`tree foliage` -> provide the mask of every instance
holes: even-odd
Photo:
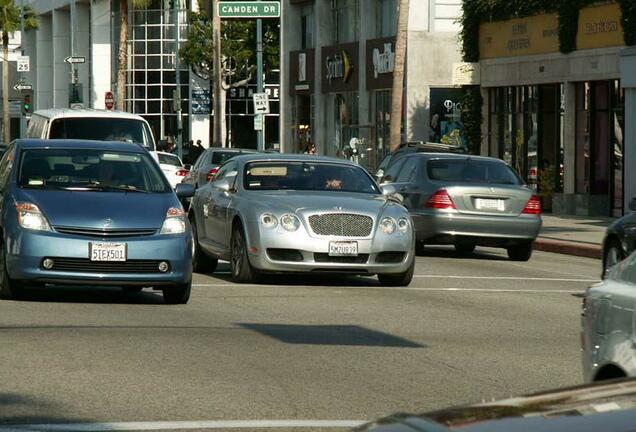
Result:
[[[236,69],[235,75],[231,77],[233,81],[240,81],[254,76],[256,61],[256,20],[243,20],[229,19],[223,21],[221,30],[222,50],[226,69]],[[210,61],[213,57],[212,39],[213,35],[212,21],[208,17],[202,9],[198,12],[189,12],[189,25],[188,40],[180,50],[180,55],[183,62],[192,68],[195,73],[205,79],[209,79],[212,74]],[[280,42],[279,38],[280,28],[277,20],[263,20],[263,36],[264,70],[279,69]]]

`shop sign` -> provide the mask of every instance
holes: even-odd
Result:
[[[625,45],[623,31],[621,23],[621,12],[619,4],[615,3],[584,8],[580,10],[576,45],[578,49],[590,49],[621,46]]]
[[[257,94],[257,87],[253,84],[239,87],[234,87],[230,88],[226,95],[228,99],[235,100],[253,100],[255,94]],[[269,100],[278,100],[280,96],[280,86],[277,84],[266,84],[264,90]]]
[[[481,24],[479,31],[479,37],[480,59],[485,59],[553,53],[559,52],[558,27],[558,14],[542,14],[535,16]]]
[[[456,86],[467,85],[480,85],[480,67],[479,63],[471,63],[461,62],[459,63],[453,63],[452,68],[452,84]]]
[[[314,62],[315,50],[305,50],[303,51],[294,51],[290,52],[289,80],[290,82],[290,94],[308,94],[313,90],[314,74]]]
[[[367,40],[366,45],[366,82],[368,90],[383,89],[388,89],[392,87],[393,75],[395,67],[395,38],[383,38],[381,39]]]
[[[192,91],[191,98],[191,110],[193,115],[209,115],[211,107],[210,100],[210,93],[208,89],[198,88],[200,87],[195,87],[190,91]]]
[[[327,47],[322,47],[322,63],[323,67],[322,82],[322,89],[324,93],[348,91],[358,91],[358,82],[357,59],[358,47],[358,43],[352,43],[339,46]]]
[[[327,80],[331,81],[336,79],[340,79],[346,83],[350,78],[353,66],[349,57],[344,49],[341,53],[337,53],[332,56],[327,57],[326,62],[327,75],[326,76]]]

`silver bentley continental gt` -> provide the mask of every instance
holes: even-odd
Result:
[[[365,170],[349,161],[315,156],[294,155],[250,154],[233,158],[220,167],[213,180],[196,191],[189,214],[194,236],[193,264],[195,271],[214,272],[219,259],[230,260],[233,281],[254,282],[264,273],[317,273],[377,275],[381,284],[388,286],[406,286],[412,281],[414,267],[414,233],[411,219],[399,196],[385,194]]]

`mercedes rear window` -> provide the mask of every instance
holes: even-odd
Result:
[[[483,160],[463,159],[437,159],[427,161],[427,170],[428,176],[431,180],[452,183],[476,183],[516,185],[522,184],[521,180],[513,170],[507,165],[501,162]]]

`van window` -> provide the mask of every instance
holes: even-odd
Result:
[[[27,138],[42,138],[43,131],[46,120],[42,117],[38,115],[33,115],[28,125],[27,130]]]
[[[49,139],[81,139],[101,141],[119,141],[139,143],[151,151],[155,149],[154,143],[151,133],[144,121],[133,119],[102,117],[80,117],[76,118],[60,118],[53,120],[50,126]]]

